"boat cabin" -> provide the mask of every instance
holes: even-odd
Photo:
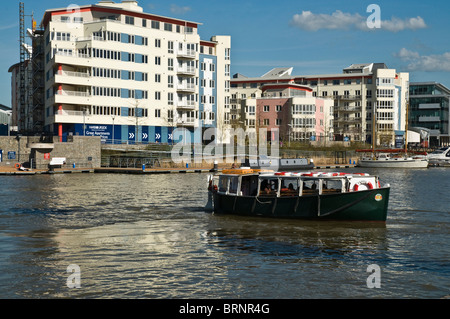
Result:
[[[379,188],[379,182],[377,177],[366,174],[328,173],[290,173],[286,172],[274,173],[248,173],[242,174],[235,173],[218,175],[218,180],[213,182],[217,187],[217,193],[222,194],[239,196],[262,197],[277,197],[300,196],[312,196],[345,193]]]

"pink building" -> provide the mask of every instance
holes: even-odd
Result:
[[[273,141],[275,137],[274,129],[278,129],[280,140],[285,141],[300,141],[321,140],[327,135],[329,136],[332,130],[332,123],[329,118],[331,113],[332,101],[313,97],[311,88],[310,87],[293,83],[273,83],[262,86],[262,97],[256,99],[256,119],[258,128],[267,128],[267,141]]]

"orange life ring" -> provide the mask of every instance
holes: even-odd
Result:
[[[373,188],[373,187],[372,183],[368,182],[369,183],[363,183],[368,186],[366,187],[370,190],[374,189]],[[358,191],[359,187],[359,184],[355,184],[353,188],[353,191]]]
[[[17,169],[18,169],[22,166],[21,165],[20,163],[16,163],[14,167]]]

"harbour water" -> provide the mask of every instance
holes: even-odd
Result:
[[[373,172],[392,185],[387,224],[278,220],[214,215],[205,211],[207,174],[133,175],[109,174],[75,174],[23,176],[0,176],[0,298],[183,298],[197,299],[222,298],[244,299],[253,298],[289,299],[336,298],[448,298],[450,294],[450,168],[437,168],[410,170],[394,169],[374,170],[354,168],[345,171]],[[368,281],[370,264],[379,266],[379,287],[369,288]],[[79,268],[79,288],[68,285],[68,279],[74,266]]]

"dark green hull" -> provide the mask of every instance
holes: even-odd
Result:
[[[214,212],[220,214],[231,214],[249,216],[256,216],[280,218],[305,219],[330,220],[361,221],[386,221],[390,188],[380,188],[371,190],[334,194],[328,194],[312,196],[266,197],[235,196],[217,193],[214,194]]]

